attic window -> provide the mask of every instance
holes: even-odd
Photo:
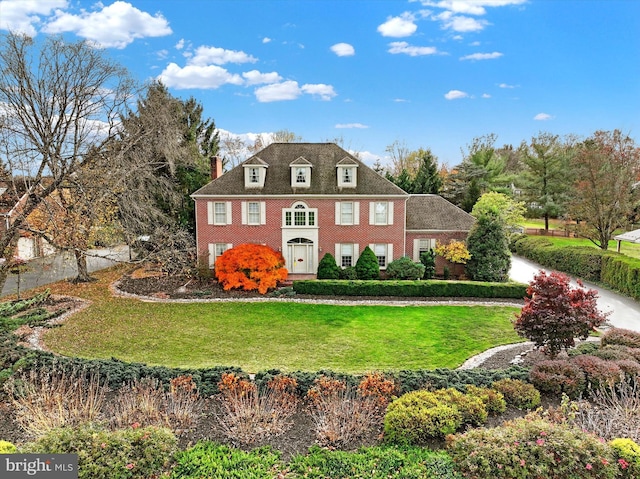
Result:
[[[266,173],[267,167],[268,165],[260,160],[256,160],[258,161],[253,161],[249,164],[243,165],[244,169],[244,178],[245,188],[263,188],[265,183]]]
[[[339,188],[355,188],[357,185],[357,171],[358,165],[352,160],[346,158],[337,163],[337,182]]]
[[[291,188],[309,188],[311,185],[311,177],[312,167],[311,163],[304,158],[300,157],[290,164],[291,172]]]

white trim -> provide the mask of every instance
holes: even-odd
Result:
[[[261,225],[265,225],[266,223],[266,202],[262,201],[258,203],[260,203],[260,223]]]
[[[244,200],[241,204],[241,211],[242,225],[244,225],[248,224],[247,213],[247,202],[245,201]]]
[[[391,201],[390,201],[388,202],[387,203],[387,224],[389,225],[393,225],[394,221],[394,207],[395,203]]]
[[[230,225],[232,224],[232,203],[229,201],[227,201],[226,204],[226,208],[227,224]]]
[[[360,202],[358,201],[354,201],[353,204],[353,224],[355,225],[359,225],[360,223]]]
[[[341,225],[341,203],[342,202],[339,201],[335,202],[335,225]]]

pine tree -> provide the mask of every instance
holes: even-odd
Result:
[[[317,279],[340,279],[340,269],[337,265],[336,261],[334,257],[331,253],[326,253],[320,261],[318,265],[317,275]]]
[[[470,279],[477,281],[491,281],[502,282],[507,281],[511,262],[507,234],[503,222],[495,215],[484,215],[479,218],[469,233],[467,240],[467,247],[471,256],[466,266],[466,272]]]

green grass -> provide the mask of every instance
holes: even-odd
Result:
[[[122,360],[177,367],[238,366],[249,373],[270,369],[316,371],[323,368],[352,373],[374,370],[425,369],[440,367],[457,367],[468,358],[491,347],[520,341],[510,322],[518,308],[475,306],[342,306],[278,302],[256,303],[145,303],[131,299],[112,298],[107,301],[95,303],[87,309],[69,318],[62,327],[49,330],[44,340],[52,350],[65,355],[89,358],[118,358]]]
[[[564,247],[569,246],[587,246],[597,248],[595,244],[588,240],[583,238],[577,238],[555,237],[548,236],[546,238],[555,245]],[[621,245],[620,253],[632,257],[640,259],[640,244],[636,244],[627,242],[622,242]],[[617,251],[617,241],[611,240],[608,247],[610,251]]]

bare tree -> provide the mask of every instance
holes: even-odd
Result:
[[[0,145],[4,163],[11,178],[24,177],[27,182],[26,198],[8,228],[0,237],[0,249],[5,260],[0,266],[0,289],[4,284],[8,271],[8,266],[15,253],[19,236],[26,226],[27,218],[42,202],[57,190],[97,152],[101,152],[118,133],[121,115],[134,91],[134,83],[124,68],[106,57],[105,53],[84,42],[69,43],[57,37],[48,37],[41,44],[26,36],[11,33],[0,38]]]

